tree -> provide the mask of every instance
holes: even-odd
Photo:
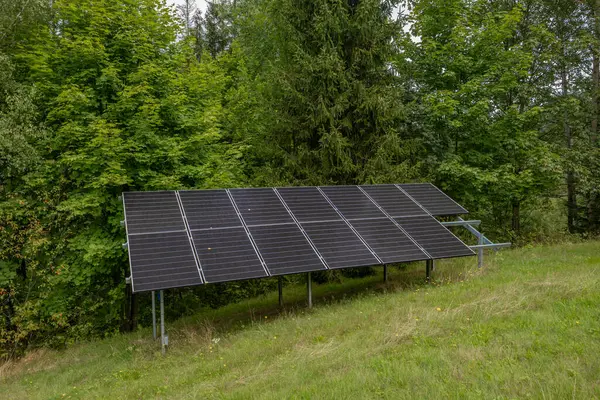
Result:
[[[451,2],[424,1],[416,2],[413,13],[415,34],[421,38],[409,53],[425,106],[425,140],[430,154],[434,155],[432,176],[444,187],[451,187],[468,203],[491,210],[491,216],[500,227],[507,220],[511,221],[509,228],[514,240],[520,236],[522,205],[556,190],[559,171],[558,158],[549,145],[542,140],[540,127],[544,110],[544,85],[539,82],[545,78],[547,70],[540,48],[546,41],[545,27],[533,18],[532,3],[517,4],[502,2]],[[433,17],[444,13],[444,18]]]
[[[229,49],[233,38],[232,13],[234,5],[227,0],[221,0],[217,1],[207,1],[208,6],[204,18],[204,47],[214,59],[223,52]]]
[[[182,4],[178,5],[177,8],[178,15],[183,23],[184,31],[184,36],[190,36],[194,25],[194,17],[199,11],[197,8],[195,0],[185,0]]]
[[[0,255],[12,269],[25,265],[23,286],[12,286],[16,306],[13,321],[24,336],[8,338],[19,343],[38,338],[57,344],[79,335],[100,334],[118,329],[125,300],[125,277],[128,272],[127,256],[121,247],[124,233],[119,223],[123,218],[119,194],[126,190],[149,190],[235,186],[243,176],[239,160],[243,158],[237,146],[227,141],[221,131],[222,101],[228,80],[216,61],[197,63],[188,45],[176,41],[178,26],[175,17],[162,0],[112,1],[61,0],[54,3],[54,23],[59,29],[51,30],[40,24],[26,50],[14,56],[27,68],[28,79],[37,82],[45,125],[50,132],[36,147],[41,166],[29,174],[0,209],[0,226],[11,228],[0,233],[15,244]]]
[[[244,20],[240,30],[242,44],[248,51],[262,83],[262,89],[268,102],[270,129],[261,139],[264,152],[257,157],[263,160],[262,176],[271,181],[314,183],[353,183],[373,180],[375,159],[390,142],[396,145],[401,141],[400,123],[402,108],[402,91],[390,62],[401,27],[392,18],[393,4],[374,0],[339,2],[326,0],[297,2],[285,0],[265,1],[252,9],[253,17]]]

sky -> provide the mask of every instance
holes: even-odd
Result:
[[[207,6],[207,4],[205,0],[194,0],[198,9],[202,10],[203,13],[203,15],[206,10]],[[185,2],[184,0],[167,0],[168,3],[174,5],[179,5]]]

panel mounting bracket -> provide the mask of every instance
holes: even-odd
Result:
[[[477,245],[468,246],[473,250],[477,252],[478,262],[478,268],[483,267],[483,249],[493,249],[496,251],[501,248],[510,247],[513,245],[509,242],[501,243],[494,243],[477,230],[474,226],[478,225],[482,222],[479,220],[465,220],[458,216],[456,221],[439,222],[445,226],[462,226],[474,235],[478,240]]]

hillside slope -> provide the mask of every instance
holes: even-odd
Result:
[[[64,351],[37,351],[20,361],[0,366],[0,397],[7,399],[88,398],[264,398],[271,399],[294,398],[522,398],[600,398],[600,242],[581,243],[503,251],[487,257],[487,267],[477,272],[474,258],[440,262],[432,285],[423,284],[424,265],[411,265],[407,270],[393,270],[388,285],[381,284],[381,275],[336,285],[315,285],[315,308],[309,311],[302,306],[304,287],[285,288],[286,310],[278,311],[274,294],[202,314],[168,325],[171,347],[163,358],[148,329],[132,334],[75,346]]]

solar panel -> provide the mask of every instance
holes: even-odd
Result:
[[[320,188],[343,215],[348,220],[360,218],[380,218],[385,216],[361,190],[356,186],[325,186]]]
[[[423,215],[427,215],[427,212],[394,185],[364,185],[360,187],[388,214],[393,217]]]
[[[230,281],[264,277],[268,276],[244,228],[240,227],[212,230],[201,230],[192,232],[193,242],[207,283]]]
[[[277,190],[299,222],[333,221],[342,219],[316,187],[289,187],[287,188],[278,188]]]
[[[257,188],[255,189],[231,189],[230,192],[247,226],[289,223],[293,223],[293,220],[275,193],[272,188]]]
[[[447,258],[472,255],[475,253],[434,218],[430,216],[422,216],[418,217],[407,217],[395,219],[404,230],[433,258]]]
[[[304,236],[296,224],[282,224],[284,225],[258,226],[250,226],[249,230],[256,245],[271,275],[280,275],[321,270],[327,269],[308,241]]]
[[[303,228],[329,267],[330,268],[338,268],[353,267],[375,265],[380,263],[363,243],[360,239],[344,221],[331,221],[329,222],[322,222],[301,224]]]
[[[142,234],[129,236],[128,241],[133,287],[135,292],[163,289],[186,286],[199,285],[203,283],[199,273],[187,233],[183,231],[177,232]]]
[[[397,185],[402,189],[417,202],[427,210],[432,215],[439,216],[465,214],[469,212],[436,187],[429,183],[416,183],[414,184],[405,184]]]
[[[369,246],[374,251],[384,264],[399,262],[404,262],[429,259],[427,255],[388,218],[383,218],[379,219],[373,219],[351,220],[351,224]]]
[[[174,231],[185,231],[185,226],[175,191],[161,191],[159,192],[129,192],[123,193],[123,198],[125,210],[128,234],[150,233]]]
[[[231,227],[241,227],[242,223],[237,215],[229,197],[225,190],[198,190],[196,191],[180,191],[179,194],[188,223],[191,230]]]
[[[475,254],[428,213],[447,216],[467,211],[431,184],[401,185],[331,186],[188,191],[128,192],[123,194],[133,287],[136,292],[212,283],[339,268],[462,256]]]

